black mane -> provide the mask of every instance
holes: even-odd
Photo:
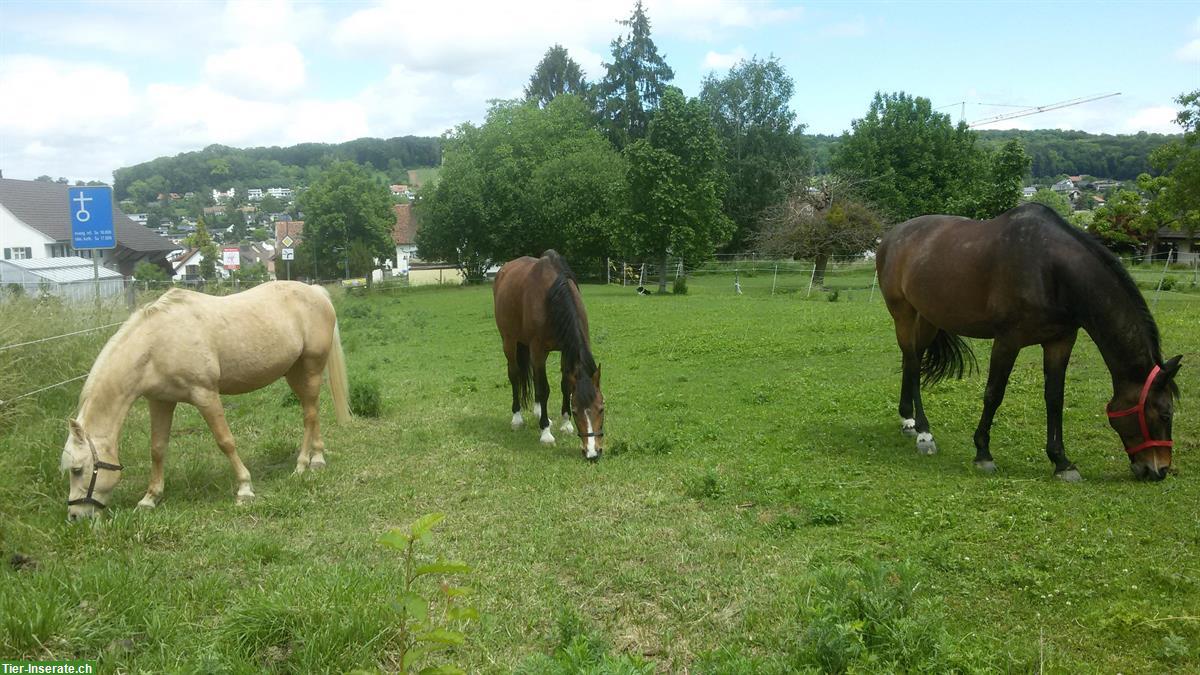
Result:
[[[559,272],[546,297],[547,311],[564,364],[563,371],[574,372],[576,377],[575,403],[583,408],[589,407],[595,399],[596,393],[592,378],[596,370],[596,365],[583,330],[580,308],[575,299],[578,289],[575,275],[566,262],[556,251],[548,250],[543,255]]]

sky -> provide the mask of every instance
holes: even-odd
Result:
[[[489,100],[519,97],[537,63],[552,44],[563,44],[593,82],[602,77],[613,39],[627,30],[616,22],[632,13],[633,0],[607,0],[296,2],[290,0],[39,2],[0,1],[0,170],[5,178],[58,177],[110,181],[113,169],[218,143],[238,147],[345,141],[366,136],[438,135],[462,122],[483,122]],[[797,85],[791,107],[810,133],[839,133],[864,114],[875,91],[901,91],[929,98],[953,118],[972,122],[1019,109],[1115,92],[1120,95],[979,128],[1074,128],[1095,133],[1176,132],[1174,97],[1200,87],[1200,2],[803,2],[760,0],[644,0],[654,40],[677,75],[673,83],[694,97],[707,74],[724,75],[740,58],[776,56]]]

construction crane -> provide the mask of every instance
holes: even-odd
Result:
[[[1073,99],[1041,106],[1031,107],[1017,111],[977,120],[968,124],[969,127],[973,128],[998,122],[1032,115],[1053,110],[1120,95],[1120,91],[1105,94]],[[988,104],[992,106],[1001,104]]]

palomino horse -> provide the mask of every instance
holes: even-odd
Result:
[[[991,424],[1020,348],[1038,343],[1043,346],[1047,427],[1046,451],[1060,479],[1079,480],[1079,473],[1064,452],[1062,425],[1065,373],[1078,330],[1083,327],[1095,342],[1112,377],[1114,393],[1107,407],[1110,424],[1121,438],[1136,476],[1153,480],[1164,479],[1172,463],[1171,419],[1180,355],[1163,363],[1157,327],[1139,290],[1118,260],[1095,240],[1068,224],[1050,208],[1034,203],[1022,205],[986,222],[941,215],[919,217],[898,225],[882,239],[876,262],[881,291],[894,321],[903,364],[899,410],[904,431],[917,437],[917,449],[925,454],[937,451],[920,397],[921,375],[928,384],[950,375],[961,376],[972,351],[959,336],[994,339],[982,416],[975,432],[976,466],[988,473],[996,469],[989,450]]]
[[[135,399],[146,397],[151,417],[151,473],[148,490],[137,506],[152,509],[163,495],[163,465],[175,407],[181,401],[197,407],[232,465],[238,481],[237,502],[254,498],[250,473],[239,459],[219,395],[252,392],[284,377],[300,400],[304,418],[304,433],[295,472],[325,467],[318,417],[318,404],[323,371],[328,368],[333,399],[339,422],[350,419],[347,377],[334,308],[326,289],[297,282],[269,282],[236,295],[217,297],[174,288],[129,318],[101,351],[82,389],[78,413],[69,423],[70,430],[61,459],[61,469],[70,471],[69,519],[92,516],[105,506],[122,474],[117,449],[122,425]]]
[[[561,355],[562,416],[560,430],[569,433],[578,430],[584,456],[590,460],[598,460],[603,450],[604,399],[600,389],[600,370],[591,353],[587,316],[574,275],[563,258],[550,249],[539,259],[524,257],[506,263],[498,273],[493,287],[495,318],[502,338],[512,390],[512,429],[523,427],[522,406],[528,404],[531,381],[535,395],[534,414],[539,417],[542,444],[554,444],[548,413],[549,385],[546,370],[548,352],[559,350]]]

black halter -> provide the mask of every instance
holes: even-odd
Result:
[[[599,437],[604,437],[603,427],[601,430],[594,432],[581,432],[577,434],[580,438]]]
[[[91,504],[100,508],[106,508],[105,504],[94,498],[93,494],[99,470],[104,469],[116,471],[122,471],[123,467],[118,464],[113,464],[100,461],[98,455],[90,438],[87,439],[93,462],[93,468],[90,481],[87,490],[86,496],[82,498],[67,501],[68,506],[83,504]]]

